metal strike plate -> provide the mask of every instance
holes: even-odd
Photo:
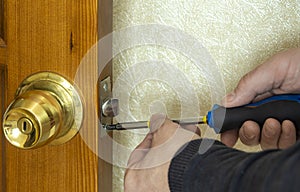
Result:
[[[109,76],[100,81],[99,86],[99,109],[99,113],[100,121],[103,127],[105,128],[105,125],[111,125],[113,122],[113,117],[115,117],[118,113],[118,100],[112,98],[112,84],[111,77]]]

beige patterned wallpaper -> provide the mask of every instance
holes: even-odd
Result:
[[[193,104],[197,113],[204,114],[209,110],[214,103],[219,101],[223,94],[232,90],[243,75],[275,53],[288,48],[300,46],[300,4],[299,0],[209,0],[114,0],[113,13],[113,31],[118,31],[138,26],[143,25],[145,30],[150,26],[162,26],[159,34],[151,34],[155,37],[165,33],[165,35],[156,39],[173,39],[162,30],[174,29],[180,37],[179,41],[188,37],[193,38],[207,50],[209,54],[193,49],[179,50],[175,48],[140,42],[137,46],[129,47],[118,52],[114,59],[114,82],[123,82],[126,89],[126,83],[130,84],[130,89],[117,96],[126,98],[126,109],[120,112],[127,112],[120,120],[148,120],[151,114],[157,112],[164,112],[173,118],[191,115],[187,112],[182,116],[182,111],[190,108],[190,104],[185,105],[186,101],[197,98],[197,102]],[[124,166],[132,150],[141,140],[148,130],[139,130],[137,131],[126,131],[114,133],[114,139],[118,144],[128,149],[123,153],[119,153],[119,148],[115,146],[114,165],[114,191],[123,191]],[[197,66],[190,53],[195,54],[200,54],[204,57],[211,57],[213,61],[202,68]],[[117,49],[126,43],[126,35],[121,39],[114,39],[114,48]],[[185,41],[175,46],[199,48],[189,41]],[[246,150],[258,150],[258,148],[249,148],[240,144],[236,147]],[[212,94],[218,86],[223,87],[224,91],[222,90],[216,94]],[[211,81],[215,73],[216,82]],[[179,71],[178,75],[167,75],[165,73],[175,74]],[[158,77],[165,75],[167,79]],[[131,82],[138,78],[139,82]],[[156,77],[151,79],[151,74]],[[140,33],[144,30],[136,30]],[[132,36],[127,38],[131,40]],[[174,87],[175,83],[178,87]],[[201,128],[205,131],[205,127]]]

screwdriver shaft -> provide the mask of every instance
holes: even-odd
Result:
[[[129,122],[119,123],[108,125],[104,125],[104,128],[107,130],[127,130],[138,129],[149,128],[150,126],[150,122],[148,121],[138,121],[136,122]],[[206,122],[206,116],[199,116],[201,117],[190,118],[179,120],[171,120],[174,122],[182,126],[186,125],[190,125],[205,124]]]

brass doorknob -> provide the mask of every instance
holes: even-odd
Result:
[[[3,117],[3,129],[6,139],[13,145],[20,148],[25,149],[37,148],[49,143],[49,144],[54,145],[65,143],[75,136],[80,128],[83,118],[83,106],[79,95],[75,87],[63,77],[55,73],[49,72],[40,72],[27,77],[20,85],[17,91],[15,100],[10,104]]]

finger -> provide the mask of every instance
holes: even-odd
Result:
[[[166,115],[164,114],[162,114],[158,113],[160,114],[155,114],[151,116],[150,121],[150,130],[152,133],[156,131],[160,128],[162,127],[165,122],[166,119],[168,119]]]
[[[221,134],[221,140],[226,146],[233,147],[235,144],[238,138],[238,130],[236,129],[232,130],[230,130],[225,132]]]
[[[155,147],[160,145],[164,143],[172,137],[180,127],[180,125],[176,123],[175,123],[169,119],[166,119],[163,123],[159,128],[157,127],[155,132],[153,132],[153,136],[152,147]],[[159,124],[161,124],[160,122]]]
[[[261,100],[265,99],[269,97],[274,96],[274,95],[273,91],[268,91],[268,92],[258,95],[254,98],[252,102],[257,102]]]
[[[278,78],[277,71],[280,69],[277,69],[277,65],[274,65],[274,62],[278,62],[274,59],[269,60],[244,76],[242,77],[234,91],[226,96],[223,100],[222,104],[226,107],[233,107],[242,105],[250,103],[257,95],[260,95],[272,90],[274,88],[279,85],[283,78],[281,77],[282,75]]]
[[[256,92],[252,86],[255,84],[257,87],[257,77],[255,80],[255,76],[257,76],[258,71],[257,69],[248,73],[244,76],[242,77],[237,86],[232,93],[228,94],[224,99],[222,104],[226,107],[234,107],[239,106],[250,103],[255,97],[258,93]]]
[[[280,138],[281,132],[281,125],[277,120],[270,118],[266,120],[263,126],[262,132],[261,135],[261,145],[262,149],[274,149],[278,148],[279,136]]]
[[[153,135],[152,133],[148,133],[145,137],[143,141],[134,149],[136,150],[143,149],[147,149],[151,148],[151,144],[153,136]]]
[[[241,142],[245,144],[246,145],[252,146],[257,145],[259,144],[260,134],[260,129],[259,125],[255,122],[251,121],[246,121],[242,126],[240,130],[239,131],[239,135]]]
[[[143,141],[139,144],[131,154],[129,158],[128,163],[127,162],[128,167],[132,167],[135,164],[143,159],[150,149],[151,147],[153,135],[150,133],[148,134],[147,134]]]
[[[200,127],[198,127],[195,125],[185,125],[181,127],[196,134],[200,136],[201,136],[201,132],[199,128]]]
[[[296,143],[296,129],[294,125],[291,121],[287,120],[284,120],[282,124],[282,131],[279,140],[279,148],[284,149],[289,147]]]
[[[161,128],[154,133],[153,134],[152,146],[150,151],[148,152],[143,160],[140,164],[139,168],[148,168],[153,167],[164,164],[172,159],[176,153],[179,149],[183,149],[189,141],[196,139],[199,139],[200,137],[194,133],[181,127],[176,123],[173,122],[167,119],[162,128]],[[157,158],[152,158],[155,157]]]
[[[167,117],[165,114],[156,114],[152,116],[150,120],[150,128],[151,132],[153,135],[153,139],[151,145],[152,148],[157,146],[160,145],[168,140],[176,131],[180,126],[178,125],[180,124],[175,123],[168,118]]]

